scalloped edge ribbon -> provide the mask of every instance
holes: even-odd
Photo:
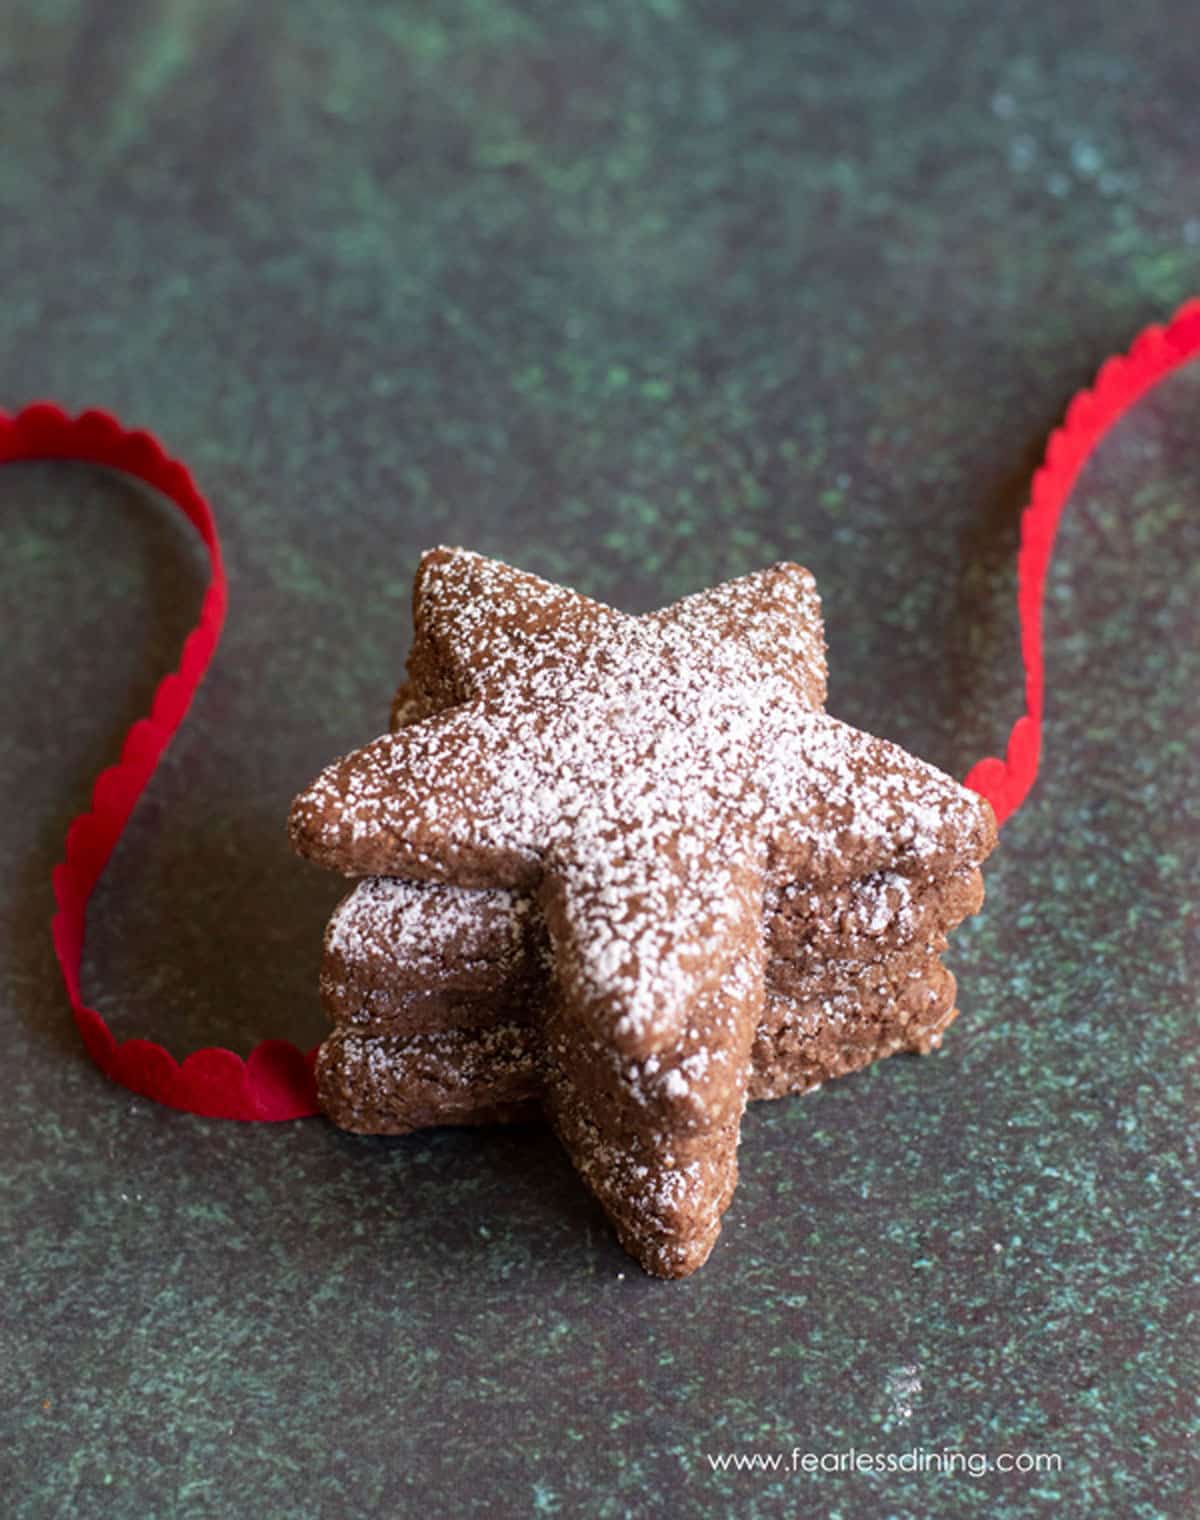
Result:
[[[158,684],[149,715],[135,722],[125,736],[119,761],[99,774],[88,811],[74,819],[67,832],[64,858],[52,874],[57,911],[52,926],[54,946],[77,1027],[92,1058],[111,1079],[140,1095],[199,1116],[275,1122],[318,1112],[313,1075],[315,1049],[305,1053],[284,1039],[260,1042],[245,1059],[222,1047],[202,1048],[178,1063],[161,1044],[140,1038],[118,1042],[100,1014],[83,1003],[80,976],[88,900],[145,786],[186,713],[218,645],[227,605],[227,582],[213,514],[185,465],[169,457],[149,432],[127,430],[109,413],[90,409],[73,418],[54,403],[40,401],[13,415],[0,412],[0,463],[58,458],[100,465],[136,477],[172,501],[193,524],[208,552],[210,574],[198,624],[185,640],[178,667]],[[989,800],[1001,825],[1022,805],[1036,778],[1040,756],[1044,689],[1042,614],[1045,582],[1061,514],[1084,465],[1114,424],[1156,384],[1200,353],[1200,299],[1185,303],[1165,327],[1152,326],[1141,332],[1125,355],[1106,360],[1092,386],[1074,396],[1061,426],[1052,433],[1023,513],[1018,564],[1018,598],[1026,709],[1011,730],[1004,758],[986,757],[971,767],[964,784]]]
[[[1050,436],[1022,515],[1017,572],[1021,653],[1025,671],[1026,711],[1011,729],[1004,760],[990,756],[974,764],[963,783],[988,798],[1001,825],[1022,805],[1036,778],[1040,758],[1044,694],[1043,615],[1045,581],[1062,512],[1086,463],[1110,430],[1156,384],[1200,354],[1200,298],[1183,304],[1165,327],[1149,325],[1135,339],[1127,353],[1106,359],[1091,387],[1078,392],[1070,402],[1063,423]]]
[[[119,761],[101,773],[94,784],[90,809],[69,825],[63,861],[52,872],[57,911],[52,924],[53,942],[77,1027],[92,1058],[111,1079],[144,1097],[203,1116],[252,1120],[284,1120],[317,1113],[312,1066],[315,1050],[306,1054],[284,1040],[262,1041],[245,1060],[227,1048],[202,1048],[178,1063],[161,1044],[139,1038],[118,1043],[102,1016],[83,1002],[80,978],[88,899],[139,798],[185,715],[218,645],[227,605],[227,582],[213,514],[185,465],[169,457],[152,434],[127,430],[110,414],[92,409],[72,418],[54,403],[30,404],[13,417],[0,412],[0,463],[57,458],[95,464],[135,477],[173,501],[195,528],[207,550],[210,573],[198,623],[184,643],[177,669],[159,683],[148,715],[136,721],[125,735]]]

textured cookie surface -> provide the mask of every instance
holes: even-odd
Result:
[[[415,893],[374,881],[336,915],[328,936],[322,993],[343,1037],[321,1061],[321,1092],[343,1123],[365,1104],[379,1117],[386,1049],[412,1115],[503,1115],[539,1096],[582,1174],[613,1217],[623,1240],[655,1272],[689,1272],[709,1251],[735,1178],[738,1123],[747,1094],[776,1095],[907,1044],[934,1040],[953,1012],[935,967],[946,928],[978,904],[977,866],[995,841],[988,805],[925,763],[824,714],[824,649],[816,591],[806,570],[781,564],[637,619],[463,550],[435,550],[422,561],[414,602],[416,638],[390,732],[329,767],[293,805],[292,836],[301,853],[347,874],[440,884]],[[684,1147],[692,1169],[670,1180]],[[456,1059],[465,1081],[448,1080]]]

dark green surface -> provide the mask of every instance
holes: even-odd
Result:
[[[313,985],[322,922],[339,886],[289,858],[281,828],[290,796],[327,758],[378,731],[405,652],[408,585],[420,548],[442,539],[493,552],[636,610],[785,555],[812,566],[826,599],[835,711],[957,770],[1001,741],[1018,707],[1011,595],[1014,523],[1041,438],[1102,357],[1200,287],[1196,9],[1190,2],[821,4],[455,0],[393,5],[31,2],[0,7],[0,405],[49,394],[151,427],[193,465],[219,513],[232,574],[232,615],[219,662],[96,897],[85,987],[116,1028],[187,1048],[321,1032]],[[1048,755],[1043,782],[994,857],[987,908],[954,948],[964,1014],[938,1058],[892,1061],[804,1100],[756,1108],[745,1123],[743,1180],[711,1263],[684,1285],[649,1281],[622,1254],[553,1143],[535,1130],[358,1141],[313,1120],[273,1127],[202,1121],[155,1108],[106,1084],[77,1048],[48,947],[49,877],[64,827],[191,623],[202,578],[197,551],[170,515],[123,485],[70,468],[20,467],[0,479],[4,909],[3,1231],[9,1243],[0,1306],[0,1472],[5,1512],[24,1517],[479,1515],[945,1517],[1194,1515],[1199,1478],[1196,1154],[1200,373],[1142,407],[1099,458],[1069,509],[1051,589]],[[1036,1478],[713,1475],[705,1454],[850,1447],[1058,1451],[1064,1471]]]

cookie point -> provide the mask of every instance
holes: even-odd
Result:
[[[310,788],[295,798],[289,811],[288,820],[288,836],[293,849],[304,858],[324,863],[328,860],[330,841],[328,837],[328,811],[321,806]]]
[[[306,796],[302,794],[293,800],[287,817],[287,828],[289,840],[293,848],[302,855],[306,853],[312,816],[311,806]]]

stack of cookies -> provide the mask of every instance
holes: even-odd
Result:
[[[335,1028],[317,1058],[320,1103],[333,1122],[361,1133],[401,1133],[429,1125],[503,1122],[547,1115],[626,1246],[652,1273],[683,1277],[707,1259],[735,1184],[738,1131],[745,1100],[802,1092],[900,1049],[930,1050],[954,1015],[954,980],[940,962],[948,931],[982,902],[980,863],[996,840],[988,804],[922,762],[824,715],[824,640],[814,583],[799,566],[780,565],[637,619],[463,550],[435,550],[423,558],[414,595],[415,641],[389,734],[331,766],[294,805],[292,834],[302,853],[361,879],[337,909],[328,929],[320,986]]]

